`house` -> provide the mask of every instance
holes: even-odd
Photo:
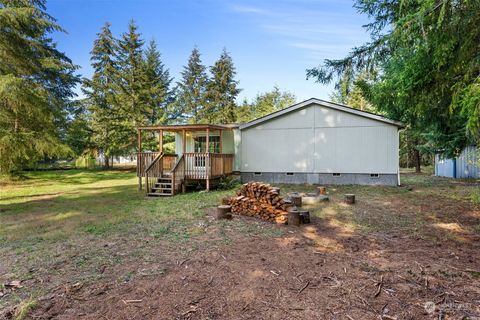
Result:
[[[141,131],[157,131],[159,135],[159,145],[163,146],[163,132],[168,131],[175,133],[176,154],[172,155],[164,154],[161,146],[158,152],[139,152],[137,159],[137,172],[141,188],[143,177],[145,180],[147,193],[151,195],[170,195],[185,189],[185,185],[202,182],[208,190],[211,183],[221,177],[236,172],[240,173],[242,181],[254,180],[275,183],[344,184],[369,184],[396,185],[400,184],[399,169],[399,130],[403,127],[402,123],[377,115],[338,104],[313,98],[241,125],[218,125],[202,124],[147,127],[139,128],[139,150],[141,151]]]
[[[461,153],[458,157],[452,159],[442,158],[438,153],[435,157],[435,175],[438,176],[454,178],[460,178],[464,179],[469,178],[480,178],[480,149],[474,146],[467,146]]]

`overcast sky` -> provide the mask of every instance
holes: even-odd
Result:
[[[333,87],[317,84],[312,80],[306,80],[306,69],[317,65],[327,58],[341,58],[353,48],[367,41],[368,37],[362,26],[367,23],[366,17],[357,13],[351,0],[260,0],[254,1],[218,0],[48,0],[47,11],[55,17],[68,34],[54,34],[59,47],[78,65],[83,76],[89,77],[92,72],[89,53],[96,35],[106,21],[111,23],[113,32],[117,37],[126,30],[130,18],[135,20],[145,40],[155,39],[164,62],[176,80],[192,49],[196,44],[202,54],[203,62],[207,65],[214,64],[224,46],[232,55],[242,90],[239,99],[254,97],[256,93],[270,90],[275,85],[296,95],[299,101],[314,97],[328,100]]]

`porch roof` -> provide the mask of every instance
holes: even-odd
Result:
[[[138,127],[138,130],[151,131],[159,131],[159,130],[175,132],[186,130],[186,131],[191,130],[204,130],[208,129],[215,130],[229,130],[240,127],[236,124],[221,124],[223,125],[215,124],[180,124],[178,125],[172,125],[152,126]]]

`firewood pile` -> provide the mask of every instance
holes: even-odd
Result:
[[[268,184],[257,182],[248,182],[250,183],[243,184],[239,191],[236,192],[236,196],[231,198],[227,201],[233,213],[249,216],[254,216],[269,221],[279,223],[287,223],[288,209],[293,206],[291,201],[283,199],[280,195],[280,189],[273,187]]]

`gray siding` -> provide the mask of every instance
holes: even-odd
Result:
[[[369,174],[373,173],[398,175],[398,128],[390,124],[315,104],[306,107],[241,130],[241,168],[241,172],[308,173],[342,173]]]

